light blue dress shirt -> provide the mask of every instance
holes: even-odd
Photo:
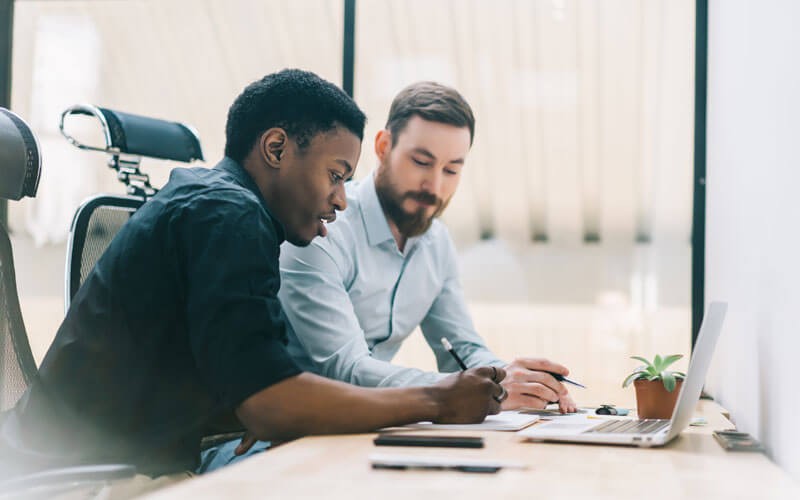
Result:
[[[490,352],[474,328],[459,281],[455,248],[444,225],[436,219],[425,234],[408,240],[404,252],[399,251],[377,196],[373,175],[347,185],[348,209],[337,214],[337,220],[327,225],[327,238],[315,238],[309,246],[302,248],[287,243],[282,246],[280,259],[281,283],[279,296],[289,323],[289,351],[303,369],[328,377],[363,386],[403,386],[432,384],[446,375],[390,364],[405,339],[419,326],[435,354],[439,372],[456,372],[460,368],[441,345],[440,338],[446,336],[468,367],[487,365],[502,366],[506,364]]]

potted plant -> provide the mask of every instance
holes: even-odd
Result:
[[[669,366],[683,357],[680,353],[662,357],[657,354],[652,362],[640,356],[632,356],[631,359],[639,360],[645,364],[636,368],[623,382],[623,389],[633,383],[636,391],[637,407],[637,412],[640,419],[650,418],[661,419],[667,419],[671,418],[683,380],[686,375],[682,372],[666,370]]]

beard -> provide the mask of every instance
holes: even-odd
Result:
[[[451,200],[444,200],[431,193],[423,191],[408,191],[401,194],[390,178],[389,169],[386,165],[382,165],[378,170],[375,181],[376,191],[381,205],[387,217],[395,223],[399,231],[404,237],[409,238],[424,234],[430,227],[434,219],[440,216]],[[422,207],[412,212],[408,212],[403,208],[403,204],[406,199],[410,199],[434,206],[435,210],[431,215],[427,215],[427,208]]]

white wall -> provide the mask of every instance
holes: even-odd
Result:
[[[797,424],[800,411],[800,379],[796,371],[800,366],[800,193],[800,50],[800,2],[793,0],[720,0],[709,3],[708,180],[706,270],[706,301],[719,298],[730,301],[729,313],[708,383],[708,390],[731,412],[739,428],[758,436],[765,444],[771,457],[796,479],[800,481],[800,431]]]

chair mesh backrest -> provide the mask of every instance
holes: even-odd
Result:
[[[67,270],[68,289],[67,308],[71,299],[75,295],[113,239],[130,217],[143,203],[141,199],[129,197],[101,196],[92,199],[82,205],[76,214],[70,236],[70,254]]]
[[[14,406],[35,376],[37,368],[29,344],[20,309],[17,292],[12,251],[10,241],[7,233],[0,223],[0,413]]]

